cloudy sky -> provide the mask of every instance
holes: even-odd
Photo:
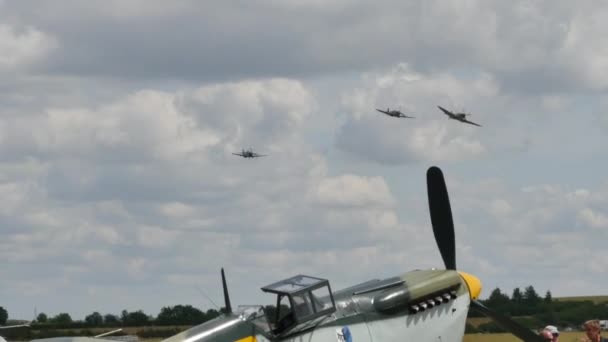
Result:
[[[419,268],[443,267],[431,230],[426,197],[425,171],[433,164],[445,170],[456,226],[458,268],[478,276],[484,284],[483,298],[496,286],[511,294],[512,288],[533,285],[541,294],[550,289],[554,296],[606,294],[608,259],[608,160],[605,153],[608,142],[608,5],[595,1],[542,0],[536,1],[445,0],[379,1],[325,0],[189,1],[109,0],[96,2],[0,0],[0,302],[13,318],[31,319],[35,310],[52,315],[68,311],[77,320],[94,311],[116,314],[125,309],[156,315],[164,305],[189,304],[206,310],[221,302],[220,267],[225,267],[234,304],[268,304],[272,299],[259,290],[264,285],[299,273],[328,278],[334,289]],[[436,105],[471,112],[481,128],[446,119]],[[399,108],[417,117],[405,120],[386,117],[374,109]],[[251,147],[269,157],[245,160],[230,154]]]

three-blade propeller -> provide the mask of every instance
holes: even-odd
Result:
[[[430,216],[434,235],[446,269],[452,270],[456,270],[455,241],[454,227],[449,199],[446,184],[441,170],[434,165],[427,170],[427,186]],[[476,300],[471,300],[471,308],[490,318],[503,328],[524,341],[529,342],[544,342],[544,339],[529,329],[523,326],[510,318],[492,310]]]

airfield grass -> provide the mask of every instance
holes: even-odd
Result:
[[[463,339],[463,342],[521,342],[521,340],[514,336],[508,333],[484,334],[466,334]],[[577,342],[586,336],[584,332],[560,332],[559,342]]]
[[[563,297],[553,298],[553,300],[558,301],[564,302],[571,301],[591,301],[595,304],[602,303],[607,303],[608,301],[608,296],[573,296],[571,297]]]

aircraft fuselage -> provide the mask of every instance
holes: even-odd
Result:
[[[462,342],[470,299],[468,287],[457,271],[447,270],[418,270],[409,272],[401,276],[380,280],[373,280],[333,293],[336,311],[331,314],[297,325],[277,335],[270,333],[263,325],[259,317],[252,320],[237,314],[224,315],[195,327],[163,341],[164,342],[299,342],[303,341],[316,342],[387,342],[399,340]],[[422,310],[411,310],[415,307]]]

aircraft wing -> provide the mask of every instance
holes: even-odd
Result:
[[[455,117],[453,113],[446,109],[440,106],[437,107],[442,111],[442,112],[450,117]]]
[[[29,323],[27,324],[14,325],[6,326],[0,326],[0,330],[6,330],[18,328],[23,327],[30,327]]]
[[[48,338],[36,339],[29,341],[32,342],[116,342],[116,340],[99,338],[89,337],[85,337],[77,336],[75,337],[60,337]]]
[[[461,121],[466,123],[480,127],[482,127],[482,126],[478,124],[463,118]]]
[[[377,111],[385,114],[389,115],[391,114],[387,111],[385,111],[378,109],[376,109]]]
[[[245,156],[241,153],[233,153],[231,154],[239,156],[243,157]]]
[[[264,155],[255,153],[254,152],[253,157],[264,157],[268,155]]]

